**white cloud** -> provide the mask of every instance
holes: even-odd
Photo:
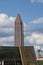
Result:
[[[34,0],[29,0],[32,2],[30,3],[34,3],[36,1]]]
[[[0,17],[0,45],[2,46],[6,45],[4,46],[8,45],[6,46],[11,45],[9,46],[13,45],[14,38],[13,34],[14,36],[14,25],[15,17],[10,17],[6,14],[2,14],[1,12]]]
[[[0,34],[1,32],[0,36],[1,36],[3,32],[3,36],[5,34],[9,34],[14,32],[14,25],[15,17],[10,17],[6,14],[0,14]]]
[[[37,2],[43,2],[43,0],[37,0]]]
[[[29,0],[32,2],[30,3],[39,2],[43,2],[43,0]]]
[[[14,23],[15,17],[10,17],[6,14],[0,14],[0,26],[8,26]]]
[[[10,33],[10,32],[14,31],[13,28],[0,28],[0,31],[2,31],[6,33]]]
[[[40,49],[40,46],[34,46],[35,50],[36,51]]]
[[[10,42],[14,42],[14,36],[10,36],[8,37],[4,37],[0,38],[0,45],[3,46],[11,46],[12,45],[13,46],[15,44]]]
[[[35,46],[35,44],[38,45],[43,44],[43,34],[33,33],[32,34],[32,35],[26,37],[25,39],[27,39],[28,43],[29,43],[33,44],[33,42]]]
[[[31,21],[31,23],[36,24],[43,23],[43,17],[41,17],[35,20]]]
[[[14,37],[12,36],[8,37],[6,37],[0,38],[0,42],[7,41],[7,40],[10,41],[14,40]]]

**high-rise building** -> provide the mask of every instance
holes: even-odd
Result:
[[[23,29],[23,25],[19,12],[15,20],[15,44],[16,48],[18,46],[24,46],[24,38]]]

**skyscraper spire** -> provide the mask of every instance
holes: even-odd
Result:
[[[20,16],[20,14],[19,12],[16,18],[15,22],[20,23],[22,23],[22,20]]]

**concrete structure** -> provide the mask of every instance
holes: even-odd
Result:
[[[24,47],[19,47],[20,54],[22,63],[22,65],[38,65],[36,59],[35,50],[34,52],[34,47],[32,46],[22,46]]]
[[[36,56],[35,57],[34,47],[32,46],[24,46],[20,47],[22,46],[18,47],[13,47],[1,46],[0,49],[0,60],[1,64],[0,65],[37,65]]]
[[[19,12],[15,20],[15,44],[16,48],[18,46],[24,46],[24,38],[23,29],[23,25]]]

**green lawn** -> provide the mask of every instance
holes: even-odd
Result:
[[[38,65],[43,65],[43,60],[39,60],[38,63]]]

